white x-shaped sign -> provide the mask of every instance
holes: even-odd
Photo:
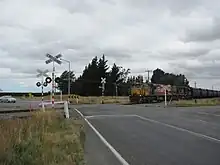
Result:
[[[106,83],[106,78],[101,77],[101,83]]]
[[[39,69],[37,69],[37,72],[40,73],[36,76],[39,77],[44,76],[45,77],[49,77],[47,73],[50,71],[48,69],[43,71]]]
[[[49,55],[51,54],[46,54],[46,57],[50,58],[46,61],[46,64],[48,64],[52,62],[53,61],[59,64],[63,63],[59,60],[57,59],[63,56],[60,54],[59,54],[55,56]]]

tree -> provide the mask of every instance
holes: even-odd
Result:
[[[99,77],[101,80],[101,77],[107,78],[108,74],[107,71],[109,68],[107,64],[108,60],[105,60],[105,56],[103,53],[103,55],[99,60],[98,64],[99,74],[100,77]]]
[[[179,74],[181,75],[176,75],[172,73],[166,73],[162,70],[157,68],[157,69],[153,71],[153,75],[151,79],[152,84],[153,83],[169,85],[182,86],[189,86],[189,82],[186,78],[185,75]]]
[[[119,66],[118,66],[114,63],[112,67],[110,72],[108,73],[107,84],[107,94],[110,95],[116,95],[116,91],[118,95],[120,92],[120,86],[124,81],[125,83],[128,74],[130,70],[128,68],[127,70]]]
[[[126,82],[129,72],[130,74],[130,69],[125,69],[121,67],[122,68],[120,76],[121,76],[122,82]]]
[[[92,59],[91,63],[89,63],[88,67],[85,68],[82,75],[81,79],[82,87],[82,93],[86,95],[90,95],[95,96],[99,95],[99,81],[100,83],[99,77],[100,77],[99,75],[98,60],[97,56]]]
[[[101,77],[102,77],[106,78],[106,82],[105,95],[115,95],[116,93],[116,85],[117,83],[118,90],[118,94],[127,94],[127,89],[122,89],[122,86],[125,87],[127,76],[130,72],[130,69],[125,69],[122,67],[115,64],[111,67],[110,72],[109,69],[110,68],[107,64],[108,60],[105,59],[104,53],[100,59],[97,58],[97,56],[93,58],[89,64],[84,68],[82,75],[80,75],[72,85],[71,92],[73,92],[80,95],[89,96],[100,96],[101,94],[101,89],[99,88],[101,85]]]
[[[133,85],[136,83],[136,77],[134,76],[130,76],[132,77],[128,77],[127,82],[128,84]]]
[[[165,74],[164,71],[160,70],[162,69],[157,68],[157,69],[153,71],[153,77],[152,75],[151,82],[154,83],[161,83],[162,80],[160,79],[165,76],[163,75]]]
[[[142,75],[138,75],[135,80],[135,83],[139,84],[143,84],[143,76]]]
[[[75,80],[75,75],[73,71],[69,71],[71,72],[65,70],[61,75],[60,78],[60,82],[58,84],[58,89],[62,91],[62,93],[67,94],[68,92],[68,84],[69,72],[70,74],[70,79],[72,84],[73,80]]]

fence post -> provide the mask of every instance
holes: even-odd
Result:
[[[42,102],[42,111],[45,112],[45,109],[44,102]]]
[[[166,88],[165,91],[165,108],[167,105],[167,97]]]
[[[66,100],[64,103],[64,116],[65,118],[69,118],[69,113],[68,104]]]

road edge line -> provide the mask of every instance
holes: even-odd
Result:
[[[183,128],[168,124],[155,120],[144,117],[137,115],[135,116],[143,120],[155,123],[166,126],[167,127],[169,127],[180,131],[187,132],[195,136],[199,137],[212,141],[219,143],[220,143],[220,139],[219,139],[209,136],[199,133],[194,132]]]
[[[87,123],[92,129],[100,139],[110,150],[115,156],[119,161],[121,163],[123,164],[121,165],[129,165],[129,163],[120,155],[118,151],[117,152],[115,148],[114,150],[114,147],[110,145],[107,141],[96,129],[84,116],[78,109],[74,108],[74,109],[77,113],[81,115],[81,116]]]
[[[113,117],[111,118],[116,117],[135,117],[135,115],[90,115],[92,116],[87,116],[84,118],[90,119],[91,118],[95,118],[108,117]]]

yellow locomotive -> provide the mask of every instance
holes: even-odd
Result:
[[[129,98],[131,103],[147,103],[156,102],[160,102],[165,100],[165,96],[169,101],[170,99],[175,100],[180,98],[184,98],[187,90],[187,87],[179,87],[168,85],[159,84],[147,83],[143,83],[141,84],[136,84],[132,85],[130,90],[130,94]]]

